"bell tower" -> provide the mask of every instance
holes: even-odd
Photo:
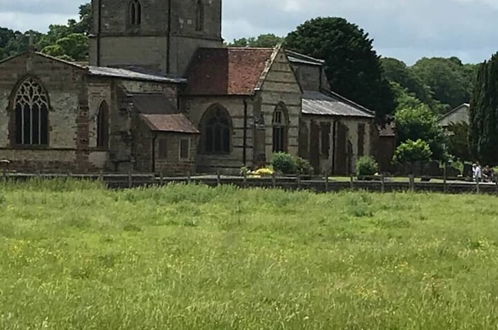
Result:
[[[129,68],[157,74],[182,76],[192,56],[199,47],[222,47],[223,43],[221,35],[222,5],[222,0],[92,0],[92,8],[94,20],[90,46],[90,65]]]

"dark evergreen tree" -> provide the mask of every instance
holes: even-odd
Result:
[[[480,65],[471,103],[470,114],[470,129],[469,140],[472,152],[474,156],[483,162],[493,164],[498,164],[498,68],[498,52],[489,60]]]
[[[326,74],[333,90],[354,101],[375,111],[379,119],[384,119],[386,115],[392,113],[395,107],[395,101],[393,93],[387,80],[383,77],[380,59],[373,47],[373,41],[362,29],[342,18],[327,17],[309,20],[288,35],[285,43],[286,47],[306,55],[326,60]]]

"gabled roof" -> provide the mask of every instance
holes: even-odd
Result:
[[[269,68],[273,60],[276,49],[266,48],[201,48],[195,54],[187,71],[188,86],[186,92],[189,95],[196,95],[200,96],[205,95],[253,95],[257,89]]]
[[[156,132],[168,132],[190,134],[199,134],[199,131],[197,129],[184,114],[140,114],[140,118],[144,121],[151,131]]]
[[[355,117],[372,119],[375,117],[374,113],[341,96],[332,92],[325,92],[328,94],[316,91],[304,91],[302,103],[302,113],[308,115],[330,116],[345,117]]]
[[[463,104],[449,111],[441,116],[439,120],[443,120],[448,117],[457,112],[461,109],[463,108],[467,108],[467,111],[470,107],[470,104],[468,103],[463,103]]]

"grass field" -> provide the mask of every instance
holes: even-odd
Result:
[[[485,329],[498,327],[498,204],[495,196],[455,196],[432,194],[367,194],[362,192],[317,195],[311,193],[237,189],[232,187],[172,186],[168,188],[121,191],[107,191],[96,184],[55,182],[3,185],[0,189],[0,329]]]

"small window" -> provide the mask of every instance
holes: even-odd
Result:
[[[365,140],[366,128],[365,124],[358,124],[358,157],[360,157],[364,156],[365,144]]]
[[[190,140],[188,139],[181,139],[180,142],[180,159],[183,160],[188,160],[190,157]]]
[[[196,7],[196,14],[195,12],[196,17],[195,22],[195,27],[196,31],[203,31],[204,29],[204,5],[202,0],[197,0]]]
[[[140,1],[136,0],[132,0],[130,3],[129,10],[129,20],[131,25],[137,26],[141,24],[142,16],[142,7]]]
[[[163,160],[168,158],[168,147],[167,142],[169,141],[165,138],[161,138],[163,139],[159,139],[158,146],[158,158]]]
[[[284,106],[282,105],[278,105],[274,112],[273,121],[273,152],[287,152],[287,118]]]
[[[97,148],[109,148],[109,109],[107,104],[104,100],[99,107],[99,111],[97,117]]]
[[[321,151],[322,155],[328,158],[330,154],[330,136],[331,124],[329,123],[324,123],[322,122],[320,126],[321,134]]]

